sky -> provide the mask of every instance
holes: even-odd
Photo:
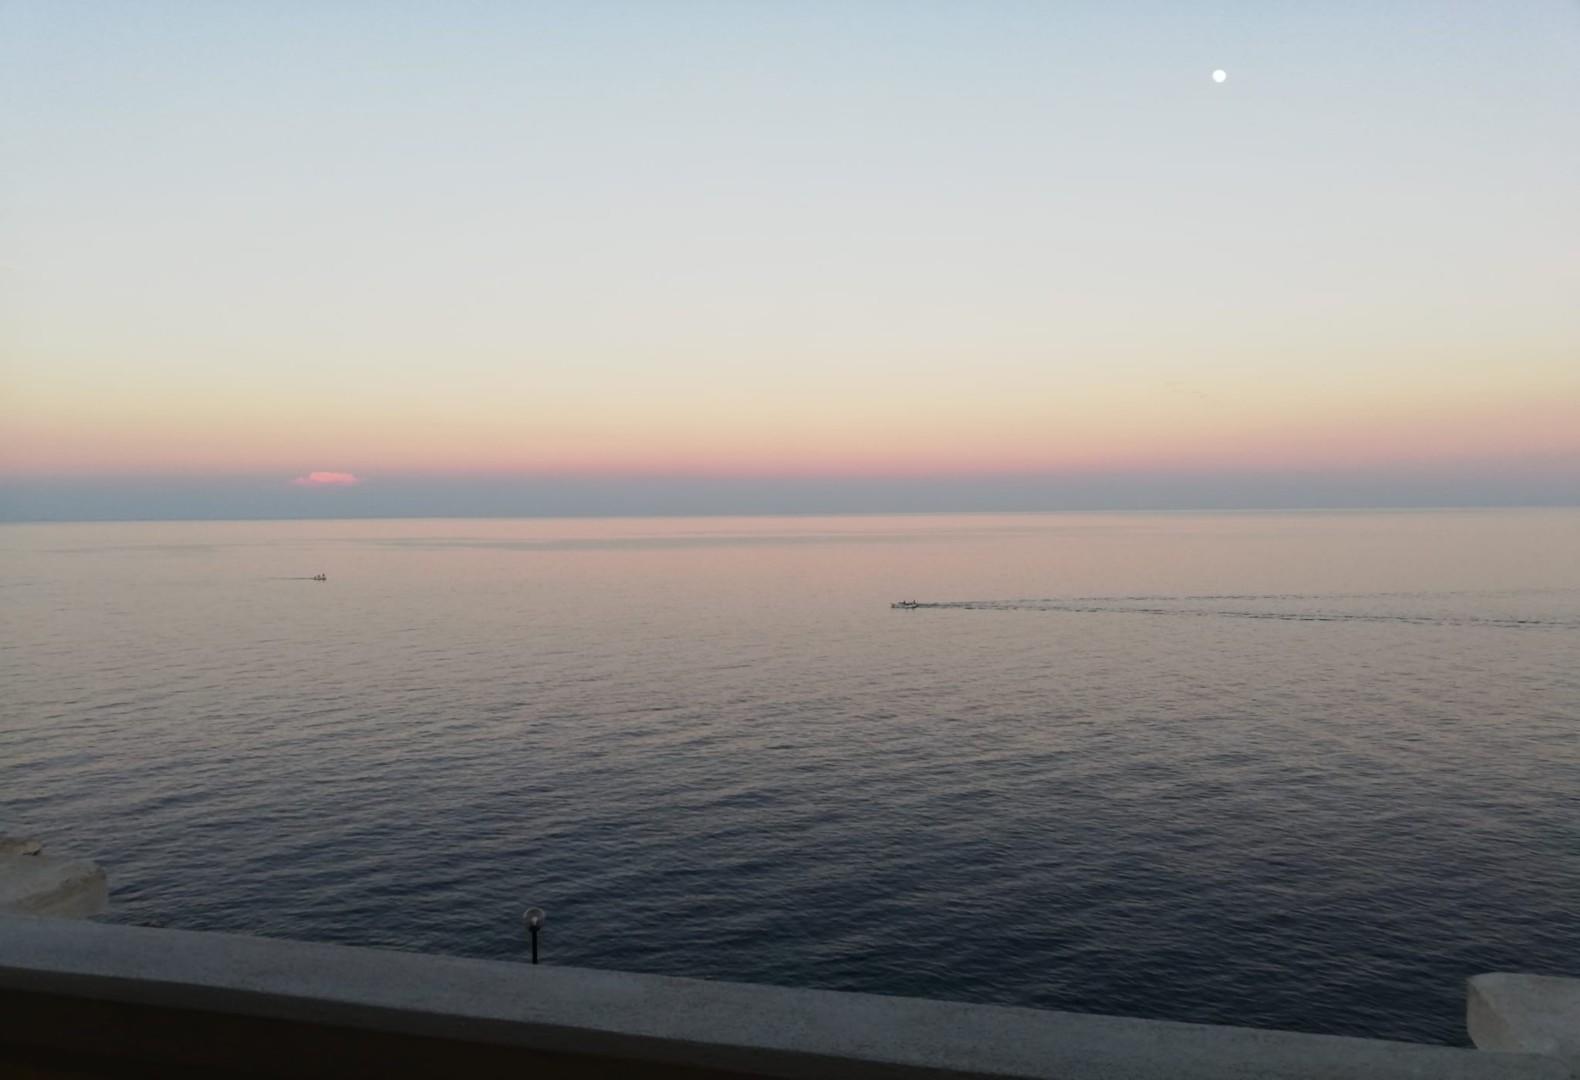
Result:
[[[1397,3],[721,2],[137,4],[0,1],[0,519],[1580,504],[1580,5],[1569,0]]]

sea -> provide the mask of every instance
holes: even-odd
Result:
[[[1580,509],[28,524],[0,526],[0,825],[107,868],[114,922],[264,935],[524,961],[523,909],[544,907],[544,963],[1148,1017],[1464,1044],[1464,978],[1493,970],[1580,975]]]

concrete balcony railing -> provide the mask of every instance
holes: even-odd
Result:
[[[466,959],[220,934],[139,928],[47,918],[0,916],[0,1074],[39,1077],[220,1075],[518,1077],[949,1077],[1168,1080],[1242,1078],[1410,1080],[1559,1080],[1569,1076],[1560,1042],[1531,1027],[1516,983],[1488,983],[1478,1003],[1482,1029],[1509,1049],[1501,1052],[1276,1031],[1232,1028]],[[1546,1001],[1552,988],[1524,989]]]

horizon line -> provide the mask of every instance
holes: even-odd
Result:
[[[725,511],[586,513],[521,513],[317,515],[271,515],[211,517],[193,516],[48,518],[5,518],[0,510],[0,527],[23,525],[197,523],[228,524],[289,522],[494,520],[634,520],[704,518],[825,518],[1004,516],[1056,515],[1275,514],[1375,513],[1380,514],[1495,511],[1551,511],[1580,510],[1580,501],[1558,503],[1496,503],[1407,505],[1220,506],[1086,507],[1021,509],[921,510]]]

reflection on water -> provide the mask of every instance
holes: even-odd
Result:
[[[532,902],[550,909],[546,961],[1198,1020],[1462,1041],[1462,977],[1485,970],[1564,971],[1580,953],[1575,792],[1580,790],[1580,512],[1503,512],[128,524],[1,527],[0,817],[109,865],[117,919],[493,956],[520,956],[519,911]]]

